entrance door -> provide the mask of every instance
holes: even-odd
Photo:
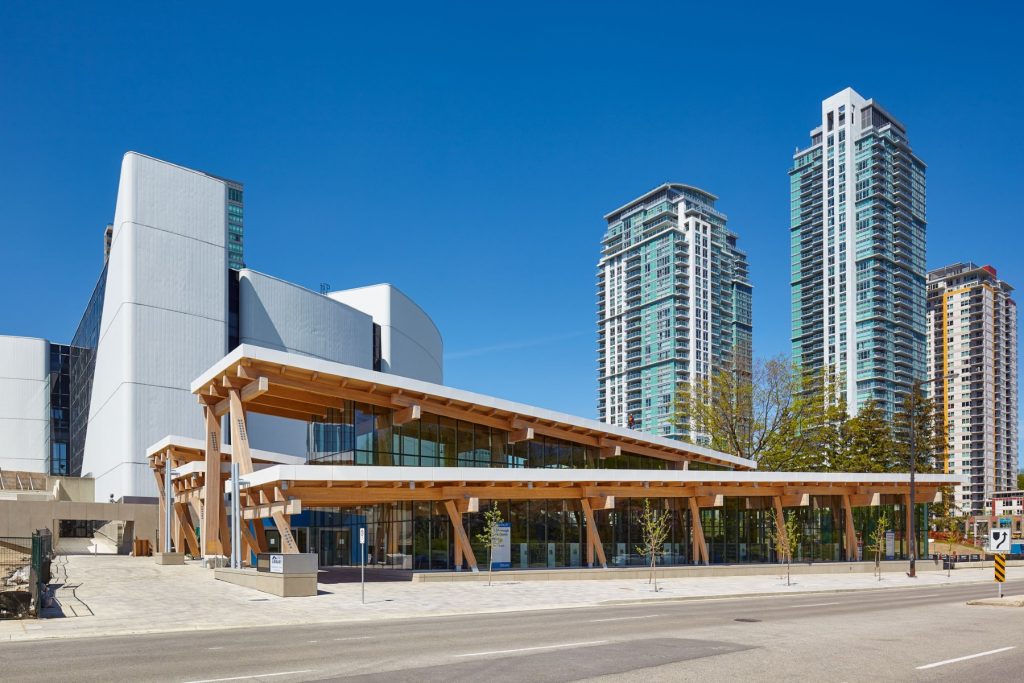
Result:
[[[320,566],[347,566],[352,564],[352,555],[350,539],[350,530],[346,528],[340,529],[320,529],[318,554]]]

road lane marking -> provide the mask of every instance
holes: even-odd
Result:
[[[602,644],[607,643],[607,640],[592,641],[530,647],[482,652],[470,653],[455,655],[455,657],[471,657],[482,656],[539,650],[578,647]]]
[[[788,609],[805,608],[827,606],[831,606],[843,604],[840,602],[827,602],[823,603],[802,604],[796,605],[781,606],[775,607],[778,609]]]
[[[645,619],[650,618],[662,616],[659,614],[653,614],[651,615],[646,615],[623,617],[611,618],[597,619],[589,620],[589,623],[594,623],[609,622],[627,620]]]
[[[224,649],[224,646],[218,646],[216,647],[209,647],[206,649],[211,650],[220,650]]]
[[[308,673],[315,670],[301,670],[270,673],[255,674],[251,675],[222,678],[197,680],[184,682],[187,683],[219,683],[227,681],[233,681],[281,676]]]
[[[933,668],[962,661],[968,660],[980,657],[996,654],[1010,650],[1015,649],[1015,645],[961,657],[937,662],[921,666],[916,667],[916,669],[921,670]]]
[[[363,640],[372,638],[372,636],[360,636],[358,637],[354,637],[338,638],[332,639],[336,642]]]

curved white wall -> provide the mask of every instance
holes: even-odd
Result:
[[[248,269],[239,272],[239,331],[240,343],[306,355],[365,368],[372,368],[372,317],[349,306],[297,285]],[[251,413],[247,425],[251,442],[266,450],[305,457],[306,453],[306,424],[298,421]]]
[[[0,336],[0,469],[45,473],[47,471],[49,440],[49,342],[43,339],[6,336]]]
[[[372,365],[372,317],[342,303],[307,289],[245,268],[239,274],[240,343],[307,355],[332,361],[368,368]]]
[[[156,496],[156,487],[144,455],[148,446],[170,433],[203,438],[201,417],[189,388],[191,380],[225,354],[227,342],[226,186],[223,181],[195,171],[130,152],[123,159],[116,209],[83,463],[83,475],[96,477],[96,499],[105,500],[110,496]]]
[[[328,296],[370,315],[381,328],[381,341],[382,371],[397,375],[439,384],[443,382],[443,342],[440,332],[429,316],[410,298],[389,283],[333,292]]]

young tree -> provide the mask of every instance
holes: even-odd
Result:
[[[887,530],[890,523],[888,516],[885,512],[881,512],[876,521],[875,528],[870,537],[871,541],[870,549],[874,552],[875,558],[875,573],[879,581],[881,580],[881,573],[880,562],[884,552],[885,548]]]
[[[668,538],[671,527],[671,512],[667,510],[657,511],[651,507],[649,499],[645,498],[643,512],[640,519],[640,525],[643,545],[637,547],[637,553],[648,557],[650,564],[650,574],[649,583],[653,583],[655,592],[658,592],[656,573],[656,556],[661,553],[665,542]]]
[[[791,586],[791,563],[794,555],[801,543],[801,528],[797,514],[791,511],[787,516],[784,512],[781,523],[774,510],[770,515],[771,521],[767,529],[769,541],[774,549],[779,560],[785,564],[787,585]]]
[[[953,553],[955,546],[962,543],[964,539],[963,528],[963,520],[952,514],[950,514],[938,520],[937,526],[943,530],[946,536],[947,554],[949,561],[947,565],[947,577],[951,576],[952,561]]]
[[[483,529],[480,533],[476,535],[476,540],[486,548],[488,560],[488,586],[492,586],[493,562],[493,551],[500,539],[501,534],[500,527],[503,521],[501,513],[496,501],[492,501],[492,506],[484,514],[484,524]]]

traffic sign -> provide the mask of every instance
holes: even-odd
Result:
[[[996,554],[994,560],[994,575],[995,581],[1001,583],[1005,582],[1005,577],[1006,573],[1005,566],[1005,556],[1001,554]]]
[[[1000,553],[1005,553],[1011,551],[1011,535],[1009,529],[994,529],[990,531],[990,544],[989,551],[995,554]]]

